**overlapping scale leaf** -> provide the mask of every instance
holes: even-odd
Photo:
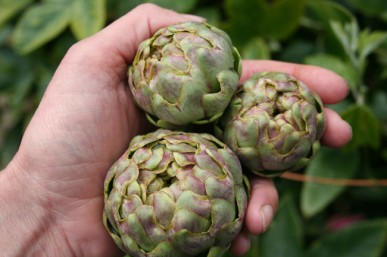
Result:
[[[105,182],[105,195],[104,224],[114,240],[121,249],[131,256],[135,257],[166,256],[194,256],[198,254],[202,256],[219,257],[227,250],[231,242],[239,232],[242,226],[247,200],[241,166],[236,155],[224,144],[211,135],[207,134],[190,133],[160,129],[154,132],[134,138],[125,154],[112,166],[107,175]]]
[[[323,133],[325,126],[325,119],[322,103],[318,95],[309,90],[305,84],[286,73],[274,72],[261,72],[253,75],[242,85],[231,101],[230,105],[221,119],[217,124],[215,133],[220,138],[237,154],[242,164],[254,173],[265,176],[277,176],[287,170],[294,170],[304,167],[313,156],[315,152],[319,147],[319,140]]]
[[[193,22],[185,22],[160,29],[154,36],[141,43],[134,60],[129,69],[129,84],[135,101],[141,109],[147,112],[148,119],[157,126],[167,128],[174,128],[192,123],[199,124],[208,123],[216,120],[222,115],[238,86],[239,77],[241,72],[241,66],[239,54],[233,46],[229,36],[224,32],[208,24]]]

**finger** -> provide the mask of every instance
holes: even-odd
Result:
[[[159,29],[163,27],[181,22],[190,21],[196,21],[203,22],[204,18],[192,15],[180,14],[173,11],[162,8],[152,4],[142,4],[111,24],[91,38],[94,44],[98,49],[97,53],[105,54],[103,56],[120,56],[129,64],[132,60],[137,50],[139,43],[150,37]]]
[[[246,213],[245,221],[245,225],[248,231],[252,234],[257,235],[263,233],[267,229],[270,224],[272,220],[278,204],[278,194],[273,182],[271,179],[257,177],[255,176],[250,179],[251,187],[251,193],[249,202]]]
[[[156,31],[162,27],[173,24],[186,21],[204,21],[204,19],[195,15],[180,14],[170,10],[164,9],[152,4],[142,4],[137,7],[96,34],[77,43],[71,47],[62,62],[60,66],[70,68],[79,73],[87,75],[88,73],[94,80],[98,75],[98,80],[102,82],[106,85],[118,85],[125,80],[128,66],[132,61],[136,53],[138,45],[147,38],[151,37]]]
[[[250,248],[250,236],[248,232],[244,231],[242,231],[233,241],[231,245],[229,250],[235,255],[238,256],[240,256],[246,253]]]
[[[247,60],[243,61],[243,65],[241,81],[248,79],[253,73],[265,71],[277,71],[289,73],[304,83],[313,91],[319,95],[324,103],[329,104],[337,103],[345,98],[348,93],[348,87],[346,81],[341,77],[332,71],[316,66],[296,64],[269,60]]]
[[[323,144],[332,147],[340,147],[344,145],[350,141],[352,137],[352,129],[350,125],[345,121],[334,111],[328,108],[325,108],[326,120],[326,126],[324,134],[321,140]]]

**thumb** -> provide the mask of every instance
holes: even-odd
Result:
[[[186,14],[180,14],[173,11],[156,6],[157,5],[146,3],[148,4],[141,4],[93,36],[83,41],[87,44],[87,48],[94,56],[97,52],[104,61],[111,58],[115,61],[125,62],[126,64],[131,63],[136,53],[138,45],[144,40],[150,37],[160,28],[181,22],[190,21],[196,21],[201,22],[205,21],[204,18],[198,16]]]

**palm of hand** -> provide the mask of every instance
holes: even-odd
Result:
[[[103,181],[107,171],[112,164],[123,152],[133,134],[138,132],[142,123],[139,113],[133,105],[128,87],[124,84],[126,73],[124,60],[116,60],[116,65],[108,65],[104,62],[98,64],[98,56],[89,57],[86,62],[84,58],[71,58],[72,54],[77,55],[81,52],[73,48],[68,59],[65,58],[60,68],[54,76],[46,93],[23,139],[19,154],[22,158],[27,159],[33,168],[28,174],[34,193],[39,199],[44,208],[50,207],[52,213],[51,220],[61,231],[73,248],[88,243],[96,245],[87,247],[96,251],[89,256],[107,256],[114,248],[111,240],[107,240],[108,235],[104,230],[102,223],[103,187]],[[99,244],[104,241],[107,245]],[[107,67],[120,67],[116,69]]]

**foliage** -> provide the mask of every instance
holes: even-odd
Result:
[[[348,256],[375,257],[386,256],[387,226],[385,203],[387,188],[377,181],[387,178],[387,87],[387,0],[334,0],[186,0],[182,1],[162,0],[143,1],[136,0],[0,0],[0,167],[4,167],[17,150],[24,129],[36,108],[55,69],[70,46],[77,41],[93,34],[112,21],[143,2],[151,2],[181,12],[197,14],[206,17],[209,22],[226,30],[230,35],[244,58],[271,59],[317,65],[331,69],[346,79],[351,92],[343,103],[331,106],[343,116],[353,127],[353,141],[342,149],[323,149],[304,171],[305,177],[329,178],[332,182],[343,181],[347,183],[321,184],[309,181],[297,182],[279,178],[275,180],[280,196],[280,205],[273,224],[266,233],[253,239],[252,250],[244,256],[298,256],[314,257],[335,256],[344,257]],[[364,187],[348,186],[357,180],[365,183],[353,183]]]

